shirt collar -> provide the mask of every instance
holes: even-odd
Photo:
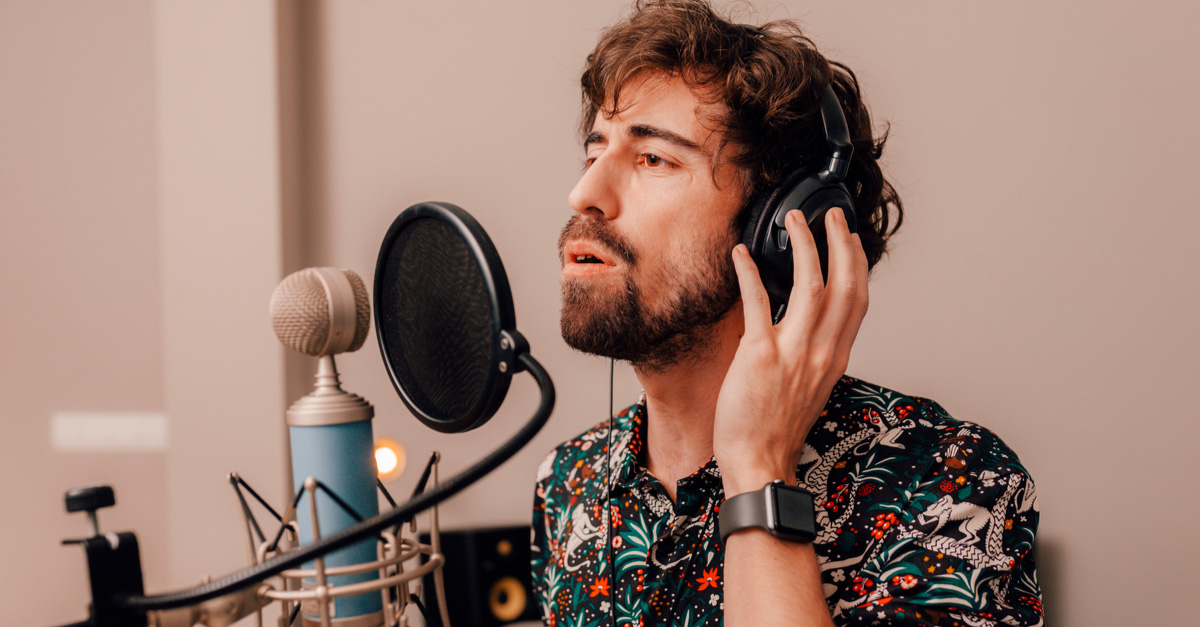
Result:
[[[645,462],[645,448],[647,421],[646,396],[643,392],[637,403],[615,416],[612,436],[613,446],[609,469],[615,486],[619,489],[633,489],[642,479],[644,473],[648,473]],[[688,477],[680,480],[680,488],[689,486],[713,488],[704,484],[715,483],[719,488],[721,475],[714,458],[710,458],[707,463]]]
[[[617,487],[631,487],[645,467],[644,460],[644,448],[647,411],[644,392],[636,404],[628,408],[615,417],[612,436],[613,444],[610,472]]]

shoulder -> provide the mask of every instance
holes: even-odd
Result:
[[[596,425],[575,437],[560,444],[550,451],[539,466],[537,471],[536,480],[539,485],[559,481],[570,469],[583,465],[588,465],[596,459],[598,453],[603,457],[605,443],[608,433],[608,421]]]
[[[631,417],[634,407],[630,407],[616,415],[613,420],[614,429],[610,439],[610,421],[604,421],[560,444],[548,453],[539,466],[536,475],[537,498],[562,505],[569,501],[582,500],[602,485],[606,464],[616,464],[620,454],[624,452],[629,437]],[[610,445],[613,450],[610,456],[609,451]]]
[[[845,376],[832,393],[826,411],[810,435],[799,472],[817,500],[818,538],[814,545],[823,561],[840,565],[823,577],[834,614],[857,624],[858,617],[883,618],[883,613],[910,614],[915,610],[944,617],[945,600],[949,597],[1015,625],[1037,624],[1041,614],[1034,608],[1039,594],[1031,552],[1038,521],[1035,487],[1018,457],[996,434],[979,424],[954,417],[940,404],[927,398],[905,394]],[[964,623],[967,612],[951,619]],[[935,623],[952,624],[949,618]]]
[[[928,398],[906,394],[851,377],[842,377],[832,392],[826,413],[814,428],[813,445],[818,451],[836,449],[848,439],[862,443],[869,443],[870,447],[858,447],[859,452],[880,446],[892,457],[906,459],[913,470],[930,470],[935,466],[944,467],[965,480],[998,475],[1012,474],[1029,475],[1018,456],[999,436],[980,424],[954,417],[940,403]]]

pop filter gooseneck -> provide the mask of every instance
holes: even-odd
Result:
[[[403,401],[423,423],[442,432],[456,432],[478,427],[494,415],[506,393],[513,373],[527,369],[541,390],[541,401],[533,416],[509,441],[464,471],[394,509],[333,533],[299,550],[283,553],[256,565],[190,589],[155,595],[128,595],[114,598],[116,606],[143,611],[175,608],[197,604],[246,587],[378,533],[452,497],[502,464],[532,439],[550,417],[555,401],[554,386],[548,374],[529,353],[527,344],[516,330],[511,295],[501,261],[482,227],[462,209],[447,203],[420,203],[399,214],[385,238],[374,278],[376,329],[387,369]]]

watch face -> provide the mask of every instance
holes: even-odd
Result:
[[[775,487],[774,492],[775,496],[774,521],[776,532],[797,537],[807,542],[815,536],[815,520],[812,496],[807,491],[789,486],[781,485]]]

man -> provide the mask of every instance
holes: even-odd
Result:
[[[548,625],[762,625],[797,624],[1040,625],[1040,597],[1031,550],[1038,517],[1033,484],[1014,454],[985,428],[954,420],[938,405],[843,376],[855,336],[866,312],[868,270],[879,259],[902,214],[901,203],[876,162],[881,152],[852,72],[823,58],[790,22],[749,28],[722,20],[701,0],[665,0],[640,4],[626,21],[605,31],[583,74],[586,169],[569,198],[574,214],[561,235],[564,340],[579,350],[631,362],[645,391],[639,403],[552,452],[538,471],[533,527],[533,583]],[[776,325],[755,263],[740,243],[747,202],[799,166],[826,158],[818,105],[825,86],[832,86],[847,117],[856,150],[847,179],[859,227],[852,235],[841,209],[830,210],[822,223],[828,239],[828,278],[824,280],[812,233],[795,211],[786,219],[796,274],[786,313]],[[765,500],[764,486],[778,480],[814,495],[814,539],[730,522],[732,509]]]

